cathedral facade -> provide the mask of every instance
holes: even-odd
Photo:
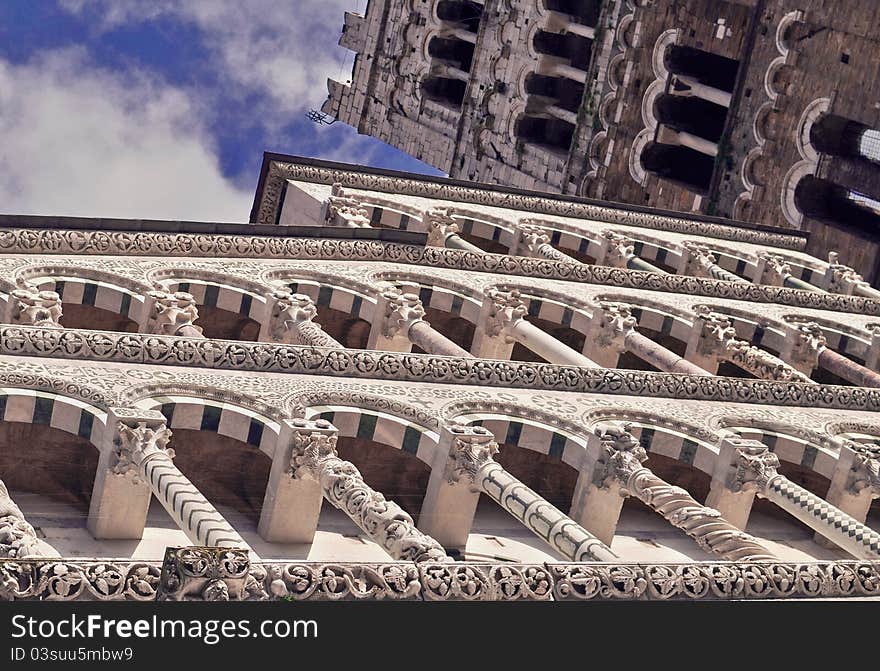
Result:
[[[9,216],[0,219],[0,377],[0,596],[7,599],[126,600],[412,599],[417,600],[696,600],[876,597],[880,586],[880,300],[850,268],[808,255],[803,232],[593,203],[586,200],[267,154],[249,225]]]
[[[880,6],[872,0],[848,0],[844,2],[769,0],[370,0],[365,15],[346,14],[340,44],[357,54],[349,83],[331,81],[322,111],[457,178],[703,214],[810,232],[808,251],[825,260],[832,251],[846,249],[845,261],[873,284],[878,280],[880,201]]]

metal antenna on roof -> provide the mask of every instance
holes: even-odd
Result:
[[[311,109],[306,115],[309,120],[319,125],[331,125],[337,121],[337,119],[331,117],[315,109]]]

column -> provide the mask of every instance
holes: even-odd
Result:
[[[753,346],[744,340],[737,339],[735,329],[727,316],[713,312],[706,306],[696,306],[692,331],[685,356],[688,360],[713,373],[717,374],[719,362],[729,361],[761,379],[784,381],[794,381],[815,384],[809,377],[783,361],[758,347]]]
[[[732,97],[729,92],[700,83],[697,79],[689,76],[676,74],[674,76],[676,80],[687,87],[692,95],[696,96],[724,107],[729,108],[731,103]],[[673,88],[677,95],[682,95],[683,91],[680,87],[676,87],[674,81]]]
[[[859,559],[872,560],[880,559],[880,534],[862,524],[839,509],[778,473],[779,458],[763,445],[748,444],[736,448],[735,460],[726,480],[729,488],[734,492],[747,491],[768,499],[830,541]]]
[[[554,248],[550,242],[550,233],[545,229],[535,224],[533,220],[521,220],[515,230],[515,241],[509,253],[513,256],[524,256],[532,258],[541,258],[553,261],[580,264],[578,260]]]
[[[880,374],[865,367],[832,350],[825,345],[827,341],[819,324],[814,322],[786,323],[786,336],[783,342],[783,349],[780,353],[781,358],[803,373],[808,376],[817,368],[820,367],[858,386],[880,388]]]
[[[317,312],[317,307],[308,295],[293,293],[286,289],[275,289],[267,299],[267,321],[261,324],[260,341],[278,342],[302,346],[337,348],[343,348],[343,345],[324,332],[321,326],[314,322]]]
[[[613,561],[619,558],[608,547],[505,470],[493,457],[499,448],[491,433],[483,427],[454,424],[447,427],[446,451],[438,451],[438,461],[433,468],[420,522],[445,531],[446,537],[459,547],[465,546],[479,495],[485,493],[530,530],[571,561]],[[443,519],[445,512],[443,504],[453,503],[451,521]],[[464,495],[465,502],[457,505],[454,501],[458,495]]]
[[[859,522],[865,522],[873,500],[880,497],[880,447],[872,444],[862,444],[847,440],[841,445],[837,462],[826,499],[832,505]],[[817,534],[817,542],[829,540],[821,534]]]
[[[147,297],[148,304],[144,313],[148,315],[146,327],[146,332],[151,334],[203,338],[202,328],[193,323],[199,317],[195,299],[191,294],[184,292],[169,292],[159,290],[150,292]]]
[[[451,79],[457,79],[467,83],[470,78],[470,73],[443,61],[437,61],[436,58],[433,62],[431,69],[431,74],[434,76],[445,77]]]
[[[731,272],[727,271],[717,264],[717,259],[710,249],[693,242],[687,241],[682,244],[682,258],[678,270],[678,274],[710,278],[725,281],[748,283],[748,281]]]
[[[349,516],[361,530],[383,548],[393,559],[416,562],[451,562],[440,543],[417,529],[411,517],[396,504],[368,486],[354,464],[338,458],[336,448],[338,433],[327,421],[310,422],[300,420],[295,422],[289,465],[289,475],[295,479],[311,479],[319,484],[324,498]]]
[[[432,208],[423,215],[423,222],[427,229],[428,237],[426,244],[428,246],[452,248],[484,255],[484,250],[468,242],[459,236],[459,226],[451,214],[449,208]]]
[[[598,256],[596,264],[600,265],[659,273],[663,274],[665,271],[641,259],[634,254],[634,242],[628,237],[607,230],[602,232],[602,244]]]
[[[546,74],[550,76],[558,76],[570,79],[582,84],[586,83],[587,76],[587,72],[578,68],[572,66],[552,56],[541,55],[539,59],[539,65],[537,71],[541,74]]]
[[[592,487],[583,503],[588,511],[597,499],[615,497],[621,501],[627,496],[634,496],[665,518],[673,526],[681,530],[694,540],[701,549],[710,554],[715,554],[728,561],[774,561],[778,559],[755,539],[724,519],[718,511],[700,504],[683,489],[669,484],[643,465],[649,456],[629,430],[629,425],[613,425],[598,426],[594,431],[599,456],[589,471],[582,471],[582,478],[587,479]],[[608,511],[616,513],[601,525],[606,538],[612,538],[621,507],[620,503]]]
[[[555,364],[595,368],[599,367],[596,363],[525,320],[527,310],[518,290],[505,291],[497,289],[489,289],[483,303],[474,338],[475,355],[481,358],[502,359],[509,359],[515,342],[519,342],[549,362]]]
[[[383,291],[378,299],[376,313],[379,317],[373,322],[368,344],[368,348],[389,351],[410,352],[413,343],[426,352],[434,355],[473,358],[471,354],[433,328],[424,318],[425,310],[416,293],[406,293],[395,287]]]
[[[27,521],[24,515],[11,498],[5,484],[0,480],[0,559],[20,559],[46,557],[60,557],[59,553],[46,542],[38,538],[35,530]]]
[[[167,427],[163,416],[157,412],[115,408],[108,417],[116,422],[116,436],[110,448],[103,451],[95,484],[89,516],[89,529],[99,537],[133,537],[119,534],[111,535],[116,521],[121,523],[114,529],[119,532],[131,531],[139,525],[141,535],[151,492],[165,508],[192,543],[199,546],[249,548],[250,547],[214,507],[180,471],[173,462],[174,451],[167,447],[172,433]]]
[[[870,332],[870,344],[866,354],[865,367],[875,371],[880,370],[880,326],[876,325],[869,325],[868,329]]]
[[[9,323],[23,325],[53,328],[61,328],[60,320],[62,316],[62,303],[59,294],[53,291],[41,291],[31,286],[12,291],[9,301],[10,311]]]
[[[718,145],[712,141],[684,131],[677,131],[670,127],[665,125],[660,127],[658,135],[658,142],[663,144],[684,146],[706,155],[714,157],[718,155]]]
[[[640,333],[635,328],[637,322],[631,311],[631,306],[622,303],[600,302],[593,312],[590,330],[585,348],[589,348],[588,354],[593,360],[602,361],[609,367],[616,365],[620,354],[628,351],[662,371],[681,374],[707,376],[712,374],[685,359]]]

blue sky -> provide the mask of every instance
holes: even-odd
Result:
[[[326,95],[326,78],[349,80],[354,55],[336,45],[346,10],[364,12],[367,0],[0,0],[0,212],[246,222],[264,150],[433,174],[438,171],[340,123],[319,127],[304,118],[309,108],[319,108]]]

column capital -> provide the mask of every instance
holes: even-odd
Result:
[[[594,427],[594,434],[599,440],[599,453],[596,466],[593,475],[593,482],[598,488],[606,489],[616,482],[625,487],[633,476],[643,468],[642,463],[647,460],[647,453],[637,438],[630,432],[631,424],[602,424]]]
[[[827,340],[820,325],[815,322],[788,322],[786,326],[786,338],[787,342],[786,353],[791,364],[800,370],[812,370],[817,367],[820,353],[826,348]]]
[[[717,258],[709,248],[692,241],[686,241],[682,243],[682,260],[679,270],[680,274],[702,277],[711,277],[710,268],[717,265]]]
[[[62,305],[60,296],[56,291],[40,290],[32,285],[16,289],[11,292],[12,314],[12,323],[33,326],[61,328],[60,319],[62,315]]]
[[[756,278],[756,283],[773,286],[782,286],[786,278],[791,275],[791,268],[783,256],[771,254],[763,249],[757,253],[758,260]]]
[[[313,420],[295,419],[287,423],[291,428],[291,451],[287,473],[294,479],[310,478],[318,480],[320,463],[327,459],[337,457],[338,430],[328,421],[320,419]]]
[[[539,220],[533,219],[522,219],[516,226],[516,232],[517,240],[515,246],[516,254],[535,257],[540,255],[539,248],[543,245],[550,244],[551,236],[547,229],[541,226]],[[522,254],[525,250],[526,254]]]
[[[634,248],[634,241],[630,238],[610,230],[606,230],[601,233],[602,239],[601,265],[610,266],[620,268],[625,268],[629,260],[635,255]]]
[[[508,336],[507,334],[520,320],[524,319],[528,311],[519,291],[515,289],[505,291],[493,288],[487,291],[486,298],[489,303],[489,310],[487,315],[486,332],[490,337]]]
[[[701,357],[718,359],[725,358],[730,342],[736,342],[736,331],[730,318],[723,314],[712,311],[708,306],[699,305],[694,308],[694,316],[693,327],[697,334],[696,345],[697,352]]]
[[[735,470],[731,472],[728,486],[733,492],[746,491],[763,492],[771,480],[778,475],[777,469],[780,464],[778,456],[770,451],[768,447],[759,441],[737,438],[726,439],[735,446]]]
[[[428,236],[426,246],[442,247],[446,247],[446,240],[450,237],[459,233],[460,231],[459,225],[452,216],[453,208],[443,207],[435,207],[427,210],[423,216],[423,223],[427,230]]]
[[[831,251],[828,255],[828,265],[825,276],[825,287],[829,292],[847,295],[852,295],[856,286],[866,284],[862,276],[851,267],[838,263],[839,256],[837,252]]]
[[[172,460],[175,455],[174,450],[167,447],[173,433],[168,429],[163,416],[161,423],[156,418],[132,417],[120,417],[118,413],[118,434],[113,444],[115,461],[111,467],[111,471],[116,475],[123,476],[132,475],[135,482],[139,480],[142,465],[149,459],[153,457],[163,455]]]
[[[171,293],[163,290],[150,291],[148,296],[152,301],[147,328],[148,332],[159,335],[178,335],[183,327],[191,327],[201,333],[203,329],[193,323],[199,316],[195,299],[192,294],[180,291]]]
[[[637,320],[632,314],[632,307],[627,303],[600,301],[594,308],[595,312],[592,318],[590,337],[599,349],[612,348],[620,354],[627,350],[625,341],[628,335],[635,331]]]
[[[398,288],[392,287],[382,292],[382,296],[386,299],[385,308],[381,324],[382,335],[386,338],[391,339],[402,333],[405,337],[414,323],[418,321],[423,321],[426,313],[419,297],[413,293],[405,293]]]
[[[451,484],[463,482],[469,485],[473,489],[478,489],[477,478],[479,471],[487,464],[494,461],[494,456],[499,450],[499,446],[492,433],[483,427],[458,424],[452,424],[447,428],[453,436],[452,445],[447,460],[445,471],[446,481]]]
[[[880,498],[880,446],[846,441],[844,446],[854,453],[854,458],[847,476],[845,487],[848,492],[856,496],[860,495],[865,490],[871,490],[871,498]]]
[[[349,196],[339,183],[335,183],[332,187],[331,193],[326,202],[326,223],[331,226],[369,227],[370,223],[369,214],[362,201],[355,197]]]
[[[276,341],[282,341],[303,322],[311,322],[317,315],[317,307],[311,298],[304,294],[294,293],[286,289],[276,289],[270,295],[272,306],[269,322],[269,336]]]

